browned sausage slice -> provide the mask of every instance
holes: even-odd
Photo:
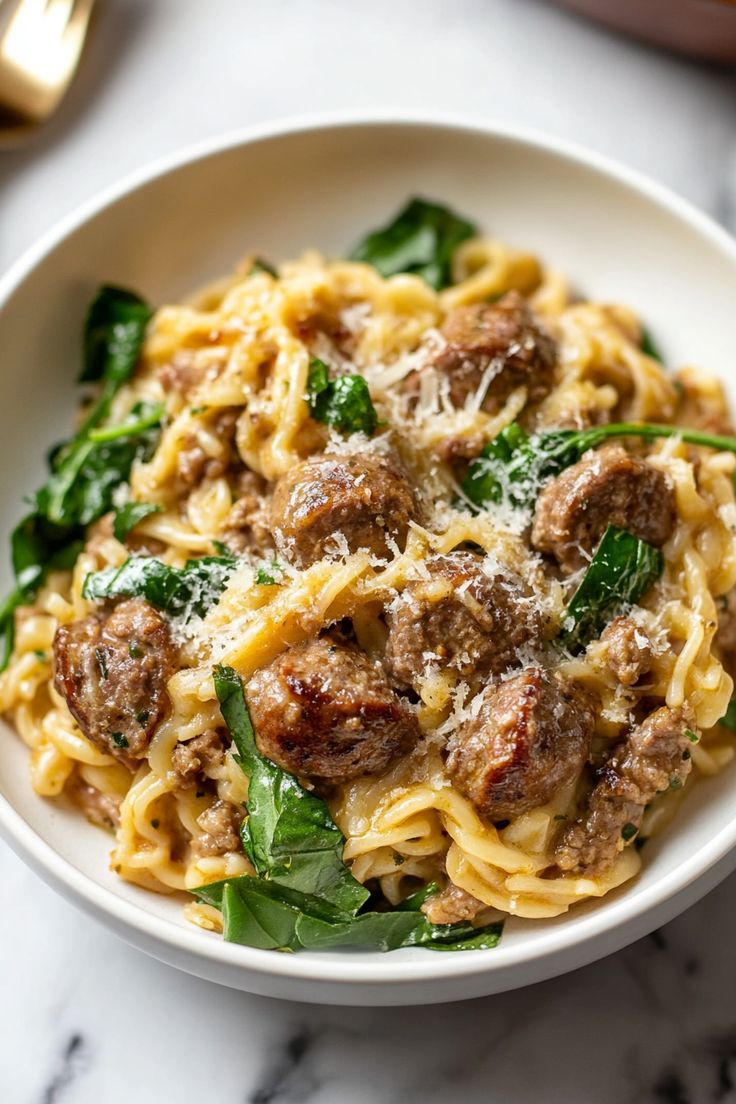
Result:
[[[393,458],[376,455],[354,455],[350,456],[320,456],[297,465],[280,478],[275,488],[270,509],[271,523],[278,547],[282,554],[299,566],[308,566],[339,547],[342,537],[351,553],[365,548],[376,556],[385,557],[389,551],[388,539],[404,545],[410,521],[418,516],[418,503],[404,472]]]
[[[665,475],[641,459],[631,455],[617,444],[588,453],[546,486],[538,498],[530,540],[535,549],[555,556],[564,573],[571,573],[585,565],[609,523],[626,530],[642,540],[659,547],[667,541],[675,525],[675,505],[673,491]]]
[[[446,344],[427,364],[447,378],[451,402],[458,409],[483,385],[484,391],[480,406],[486,412],[495,413],[503,404],[513,390],[523,384],[528,387],[528,401],[537,401],[544,397],[552,386],[556,359],[555,343],[539,324],[518,292],[510,291],[494,304],[481,303],[458,307],[449,313],[440,329]],[[412,391],[417,385],[419,373],[407,380],[407,388]]]
[[[448,745],[447,769],[457,788],[469,798],[482,816],[495,820],[511,818],[549,801],[560,788],[573,781],[580,772],[588,756],[594,725],[594,714],[590,703],[577,689],[554,678],[540,668],[530,668],[518,675],[485,690],[480,710],[455,732]]]
[[[279,766],[295,774],[342,783],[363,774],[382,772],[394,758],[411,749],[420,734],[414,712],[393,692],[382,669],[356,648],[322,638],[293,647],[253,675],[245,690],[259,750]]]
[[[470,552],[456,552],[449,555],[429,557],[426,562],[428,577],[412,581],[386,611],[389,630],[386,659],[392,677],[400,685],[418,688],[429,664],[456,670],[459,677],[472,683],[490,673],[500,673],[518,661],[520,649],[541,639],[541,617],[530,590],[518,579],[484,572],[482,557]]]
[[[113,755],[132,768],[145,755],[152,736],[168,705],[166,685],[174,670],[174,648],[167,623],[147,602],[137,598],[121,602],[112,611],[94,615],[58,628],[54,640],[55,685],[85,736],[103,751]]]
[[[608,868],[627,842],[635,836],[642,823],[645,807],[659,793],[682,786],[691,769],[690,752],[694,720],[689,709],[661,707],[652,713],[621,742],[598,772],[598,777],[577,820],[562,829],[554,850],[555,860],[562,871],[584,876],[598,874]]]

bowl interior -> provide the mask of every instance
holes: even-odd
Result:
[[[476,219],[483,230],[536,253],[566,274],[586,296],[630,304],[648,325],[671,366],[692,362],[723,376],[734,400],[732,319],[736,293],[736,254],[718,232],[676,203],[563,152],[514,137],[448,125],[374,123],[283,133],[199,155],[107,199],[51,246],[43,246],[19,284],[17,272],[7,280],[1,318],[3,369],[0,379],[0,438],[5,442],[0,473],[1,532],[7,533],[22,511],[21,496],[40,480],[46,448],[69,432],[74,409],[80,326],[87,301],[102,280],[133,286],[156,304],[174,300],[231,268],[250,249],[278,261],[313,245],[329,254],[342,255],[364,231],[381,223],[412,193],[435,198]],[[609,923],[614,925],[694,876],[735,842],[732,796],[736,764],[690,793],[670,831],[646,849],[644,870],[637,881],[603,901],[547,922],[509,922],[499,949],[478,956],[418,955],[410,950],[371,958],[372,977],[397,977],[404,962],[414,973],[435,977],[472,968],[458,959],[473,958],[473,971],[501,969],[506,959],[533,959],[552,932],[571,945]],[[195,952],[202,949],[234,967],[264,954],[230,946],[185,924],[180,900],[155,896],[127,885],[108,872],[109,838],[62,804],[37,798],[30,789],[26,749],[6,725],[0,731],[0,792],[15,812],[63,860],[121,901],[131,903]],[[338,976],[349,955],[329,954],[315,960],[324,977]],[[3,584],[9,578],[3,553]]]

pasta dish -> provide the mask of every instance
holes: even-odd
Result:
[[[440,205],[413,199],[390,224],[364,238],[347,260],[327,260],[315,251],[277,266],[250,255],[232,276],[155,313],[135,292],[105,285],[87,312],[81,378],[86,395],[76,434],[49,455],[49,474],[11,538],[15,588],[1,611],[5,648],[0,707],[28,746],[33,787],[42,797],[67,801],[114,836],[110,866],[120,877],[157,893],[183,893],[187,919],[230,940],[268,949],[334,948],[463,950],[494,947],[505,917],[550,918],[635,878],[651,836],[666,827],[697,778],[717,773],[733,756],[736,710],[730,707],[736,651],[736,440],[720,383],[697,368],[666,368],[650,336],[629,307],[585,301],[537,257],[480,235],[473,224]]]

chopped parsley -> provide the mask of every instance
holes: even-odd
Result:
[[[628,842],[634,838],[638,834],[638,829],[636,825],[628,821],[621,829],[621,835],[624,841]]]
[[[282,565],[275,559],[269,564],[263,564],[258,567],[256,571],[254,581],[256,585],[268,586],[281,585],[279,580],[275,576],[283,572]]]
[[[118,747],[122,749],[125,749],[129,747],[129,741],[123,733],[119,732],[111,732],[110,737],[113,743]]]

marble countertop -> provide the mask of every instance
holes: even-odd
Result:
[[[0,1099],[6,1104],[106,1104],[204,1100],[219,1104],[385,1104],[389,1102],[543,1104],[699,1104],[736,1102],[736,957],[733,938],[736,875],[669,926],[601,963],[542,985],[472,1003],[401,1010],[320,1008],[272,1001],[216,987],[163,966],[129,947],[57,897],[0,844],[0,1023]],[[95,33],[82,71],[59,116],[25,149],[0,155],[0,270],[76,203],[153,157],[220,131],[305,111],[356,107],[461,111],[571,137],[660,178],[736,231],[736,74],[680,60],[601,32],[538,0],[373,0],[368,4],[305,0],[100,0]]]

